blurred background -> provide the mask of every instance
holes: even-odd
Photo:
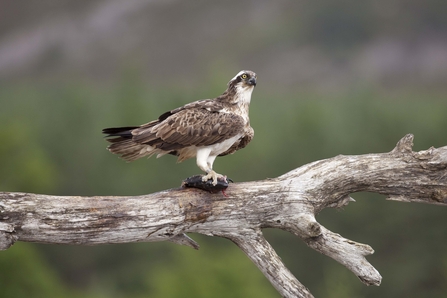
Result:
[[[250,116],[256,137],[247,148],[223,159],[217,159],[214,168],[239,182],[275,177],[306,163],[343,154],[364,154],[390,151],[407,132],[415,135],[415,151],[447,145],[447,2],[440,0],[399,0],[236,1],[50,0],[2,0],[0,6],[0,190],[65,195],[139,195],[179,186],[184,178],[200,173],[193,159],[177,165],[174,156],[127,163],[108,152],[101,131],[104,127],[137,125],[150,121],[166,111],[194,100],[215,97],[224,91],[229,80],[243,68],[258,73],[258,85],[253,93]],[[0,297],[280,297],[268,281],[239,249],[228,240],[192,234],[202,247],[198,251],[168,243],[141,243],[86,247],[17,243],[7,251],[0,252]],[[376,253],[367,259],[383,274],[381,287],[365,287],[352,273],[336,262],[313,251],[298,239],[283,231],[265,230],[265,235],[294,274],[317,297],[445,297],[447,290],[447,209],[436,206],[390,202],[380,195],[360,193],[352,195],[357,201],[340,210],[326,209],[316,217],[327,228],[347,238],[371,245]]]

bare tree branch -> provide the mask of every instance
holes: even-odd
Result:
[[[284,297],[295,297],[304,298],[313,297],[307,288],[299,282],[285,266],[273,248],[263,236],[261,231],[257,230],[252,233],[238,236],[229,235],[228,237],[246,253],[249,258],[253,261],[272,284]]]
[[[212,194],[196,189],[177,188],[148,195],[128,197],[105,197],[55,196],[21,193],[0,193],[0,249],[7,249],[16,241],[68,244],[93,245],[108,243],[117,243],[151,241],[169,241],[198,249],[198,244],[184,233],[192,232],[228,238],[239,246],[259,268],[283,297],[313,297],[310,293],[287,269],[271,246],[262,235],[261,228],[276,228],[288,231],[299,237],[310,247],[336,260],[354,273],[366,285],[380,285],[381,275],[364,257],[374,252],[370,246],[352,241],[328,230],[316,221],[315,215],[324,208],[343,206],[354,200],[348,195],[355,192],[368,191],[385,195],[391,200],[447,205],[447,147],[416,152],[412,151],[413,135],[406,135],[391,152],[356,156],[340,156],[307,164],[277,178],[260,181],[233,184],[226,190],[227,198],[220,193]]]

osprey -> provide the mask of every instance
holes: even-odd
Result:
[[[227,88],[223,94],[214,99],[208,99],[196,101],[162,114],[158,119],[140,126],[112,128],[103,129],[103,133],[107,134],[108,140],[111,144],[106,148],[129,162],[145,156],[151,156],[155,154],[159,157],[168,154],[178,156],[178,163],[190,158],[196,157],[197,166],[206,173],[201,180],[205,182],[212,178],[212,184],[216,186],[218,177],[227,180],[223,175],[216,173],[213,169],[213,163],[217,156],[225,156],[245,147],[253,139],[254,131],[249,122],[249,106],[252,92],[256,84],[256,75],[253,71],[243,70],[230,80]]]

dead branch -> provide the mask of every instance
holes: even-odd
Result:
[[[316,221],[315,215],[326,207],[341,207],[354,200],[348,195],[355,192],[366,191],[386,195],[388,199],[409,202],[419,202],[441,205],[447,205],[447,146],[418,152],[412,152],[413,135],[406,135],[391,152],[356,156],[340,156],[307,164],[277,178],[260,181],[231,184],[226,191],[228,198],[219,193],[211,194],[202,190],[179,188],[141,196],[121,197],[99,196],[91,197],[69,196],[56,196],[22,193],[0,193],[0,249],[7,249],[16,241],[63,244],[95,245],[99,244],[152,241],[168,241],[197,248],[199,244],[184,234],[192,232],[228,238],[239,246],[259,268],[283,297],[313,297],[310,293],[289,271],[262,234],[262,228],[276,228],[286,230],[301,238],[308,246],[336,260],[354,273],[366,285],[380,285],[381,275],[364,257],[374,252],[370,246],[352,241],[328,230]]]

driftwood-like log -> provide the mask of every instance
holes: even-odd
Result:
[[[197,248],[199,244],[184,234],[191,232],[228,238],[241,248],[264,274],[283,297],[312,297],[311,293],[288,270],[274,250],[262,235],[262,228],[274,228],[286,230],[301,238],[308,246],[336,260],[354,273],[365,285],[380,285],[381,275],[364,257],[374,252],[370,246],[352,241],[328,230],[316,221],[315,215],[324,208],[343,206],[354,200],[348,195],[355,192],[366,191],[386,195],[388,199],[409,202],[419,202],[442,205],[447,205],[447,147],[416,152],[412,151],[413,135],[406,135],[390,153],[353,156],[340,156],[307,164],[277,178],[260,181],[230,184],[225,196],[221,193],[212,194],[202,190],[187,188],[172,189],[148,195],[125,197],[96,196],[92,197],[70,196],[56,196],[22,193],[0,193],[0,249],[7,249],[16,241],[61,244],[95,245],[99,244],[153,241],[168,241]]]

